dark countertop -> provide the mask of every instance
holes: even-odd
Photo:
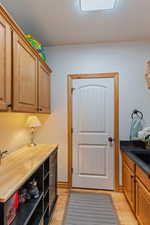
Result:
[[[120,141],[120,149],[128,155],[142,170],[150,177],[150,150],[145,149],[145,144],[143,142],[137,141]]]

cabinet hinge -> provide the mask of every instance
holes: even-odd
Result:
[[[73,175],[73,168],[71,168],[71,171]]]
[[[73,128],[71,128],[71,133],[73,133]]]

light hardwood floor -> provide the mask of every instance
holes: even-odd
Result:
[[[114,204],[115,207],[117,211],[118,216],[120,221],[120,225],[138,225],[138,224],[127,202],[123,194],[122,193],[103,191],[99,191],[83,190],[73,189],[79,191],[86,192],[105,193],[109,193],[112,197]],[[59,193],[59,195],[56,206],[51,223],[48,225],[62,225],[62,222],[65,208],[68,197],[69,190],[65,189],[59,189],[58,195]]]

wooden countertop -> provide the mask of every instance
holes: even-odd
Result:
[[[25,146],[13,153],[12,153],[2,160],[0,167],[0,202],[5,202],[11,197],[13,193],[15,193],[36,170],[57,147],[57,145],[43,144],[38,144],[37,146],[33,147]]]

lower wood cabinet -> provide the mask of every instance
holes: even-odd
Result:
[[[144,171],[137,166],[131,159],[129,159],[128,155],[124,154],[123,155],[123,185],[124,193],[127,199],[129,204],[135,215],[139,223],[139,225],[150,225],[150,179]]]
[[[149,225],[150,223],[150,193],[141,182],[137,179],[136,182],[136,216],[138,220],[140,223],[140,225]]]
[[[123,182],[124,192],[129,203],[133,211],[135,211],[135,176],[133,172],[124,161],[123,166]]]

